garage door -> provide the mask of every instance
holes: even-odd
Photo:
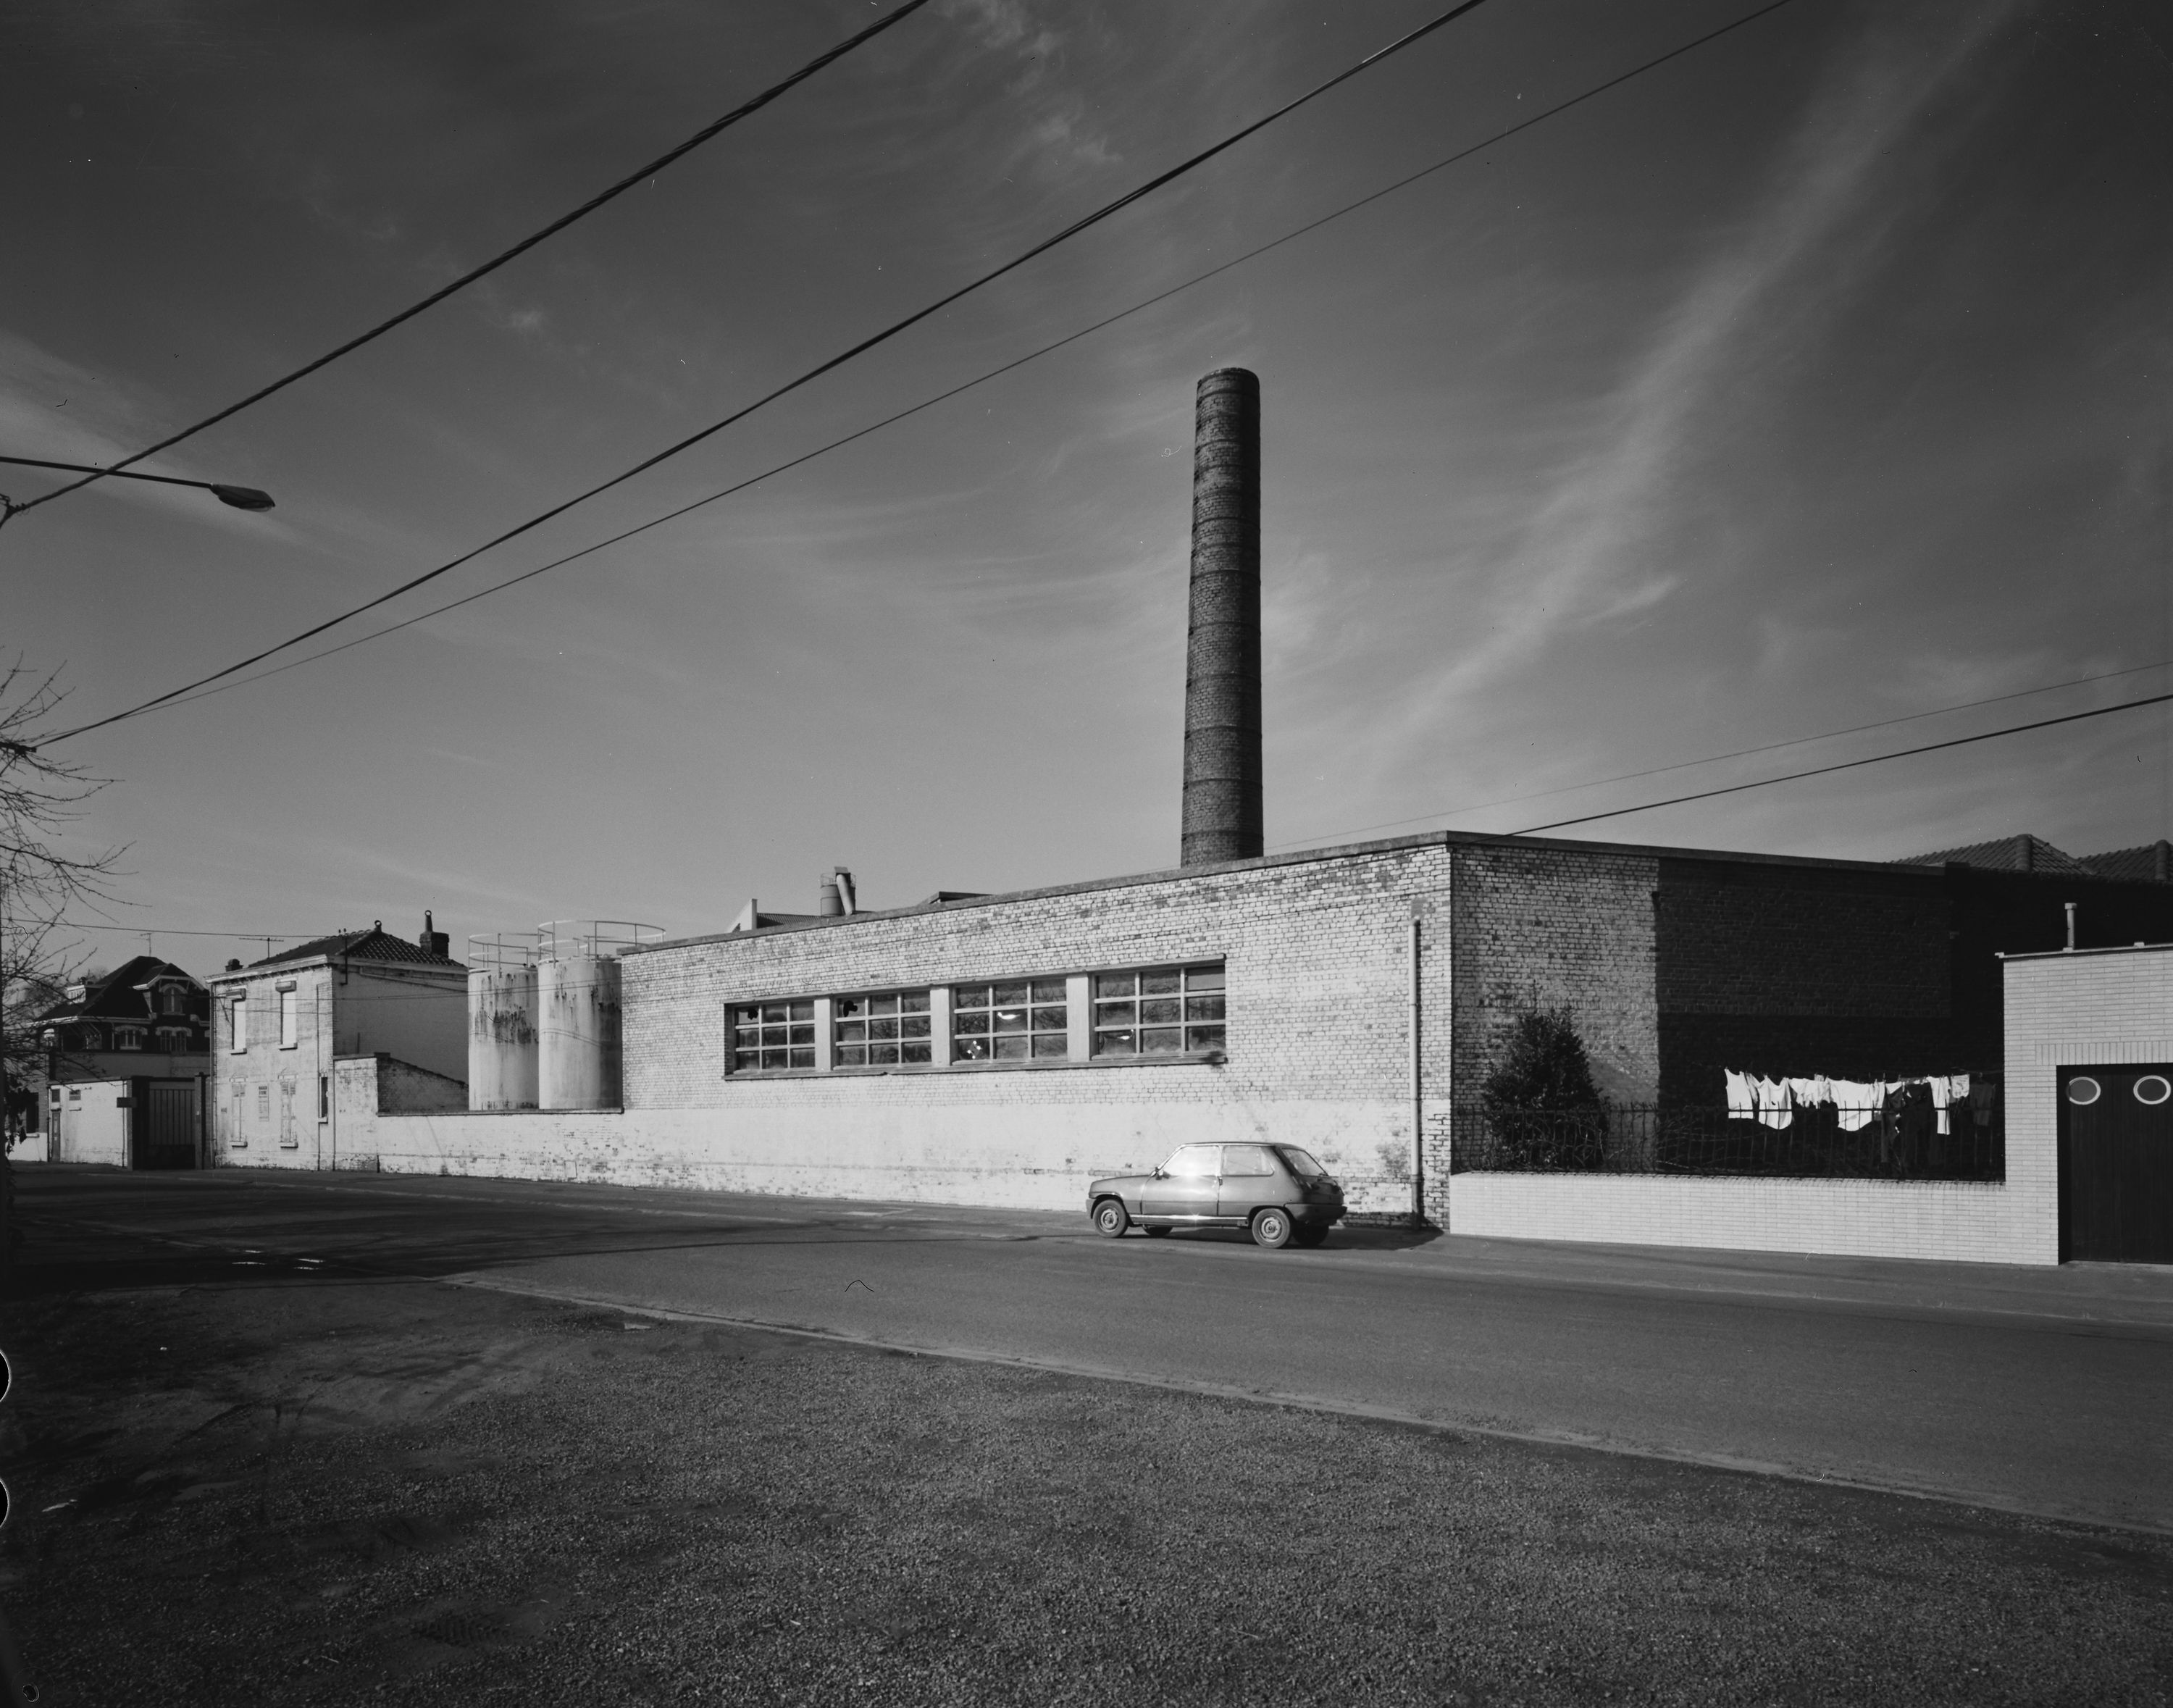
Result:
[[[143,1081],[141,1126],[137,1129],[135,1167],[140,1169],[187,1168],[196,1167],[196,1086],[191,1080]]]
[[[2059,1077],[2062,1254],[2068,1260],[2173,1263],[2173,1064],[2062,1068]]]

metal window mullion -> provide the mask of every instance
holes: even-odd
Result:
[[[1076,1061],[1091,1060],[1093,1052],[1094,1010],[1092,974],[1074,974],[1066,978],[1067,1059]]]

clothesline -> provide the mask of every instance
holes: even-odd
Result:
[[[1885,1111],[1890,1096],[1915,1086],[1928,1086],[1936,1116],[1936,1131],[1942,1135],[1950,1134],[1949,1108],[1971,1100],[1970,1075],[1922,1075],[1860,1082],[1817,1075],[1776,1080],[1724,1069],[1728,1109],[1732,1118],[1754,1119],[1772,1129],[1784,1129],[1792,1123],[1796,1109],[1829,1106],[1836,1109],[1836,1122],[1841,1131],[1858,1132]]]

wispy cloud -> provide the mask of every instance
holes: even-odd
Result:
[[[1648,562],[1649,544],[1687,503],[1682,478],[1714,436],[1731,431],[1731,389],[1786,362],[1846,300],[1898,225],[1907,201],[1883,162],[1944,96],[1957,75],[2015,7],[2009,1],[1984,8],[1935,52],[1896,37],[1875,38],[1812,104],[1787,148],[1750,225],[1699,269],[1619,386],[1595,407],[1584,450],[1552,477],[1502,562],[1482,570],[1490,618],[1483,642],[1454,659],[1408,704],[1406,741],[1440,728],[1448,708],[1530,662],[1564,633],[1653,610],[1685,585],[1682,572]]]

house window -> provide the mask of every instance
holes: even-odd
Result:
[[[1224,968],[1220,963],[1098,974],[1094,978],[1094,1054],[1097,1057],[1152,1056],[1218,1050],[1225,1047]]]
[[[159,1048],[170,1053],[185,1053],[188,1048],[189,1036],[185,1028],[161,1027],[158,1032]]]
[[[260,1123],[270,1121],[270,1087],[268,1084],[258,1084],[256,1090],[257,1118]]]
[[[812,999],[732,1006],[730,1010],[732,1040],[732,1070],[736,1073],[815,1067],[815,1010]]]
[[[962,1062],[1065,1058],[1067,1053],[1066,981],[1060,979],[1018,980],[957,988],[953,992],[953,1059]]]
[[[232,1089],[232,1114],[229,1134],[229,1143],[235,1147],[245,1148],[247,1143],[244,1131],[245,1102],[245,1087],[237,1083]]]
[[[299,991],[291,985],[278,990],[279,1020],[279,1047],[283,1049],[297,1048],[299,1043]]]
[[[97,1026],[86,1025],[78,1028],[79,1048],[87,1051],[95,1051],[100,1048],[100,1034]]]
[[[72,1102],[80,1102],[82,1095],[80,1088],[72,1087],[67,1091],[68,1101]]]
[[[137,1026],[121,1026],[115,1028],[115,1048],[123,1050],[141,1050],[143,1046],[144,1029]]]
[[[161,988],[159,993],[159,1011],[161,1016],[175,1016],[184,1014],[186,995],[185,989],[178,985],[170,984]]]
[[[934,1059],[930,991],[919,990],[840,998],[833,999],[833,1065],[848,1067],[928,1064]]]
[[[331,1077],[326,1075],[320,1075],[317,1078],[317,1118],[321,1122],[330,1119],[331,1111]]]
[[[236,1053],[244,1053],[247,1047],[247,1007],[245,996],[235,996],[229,1005],[230,1051]]]

